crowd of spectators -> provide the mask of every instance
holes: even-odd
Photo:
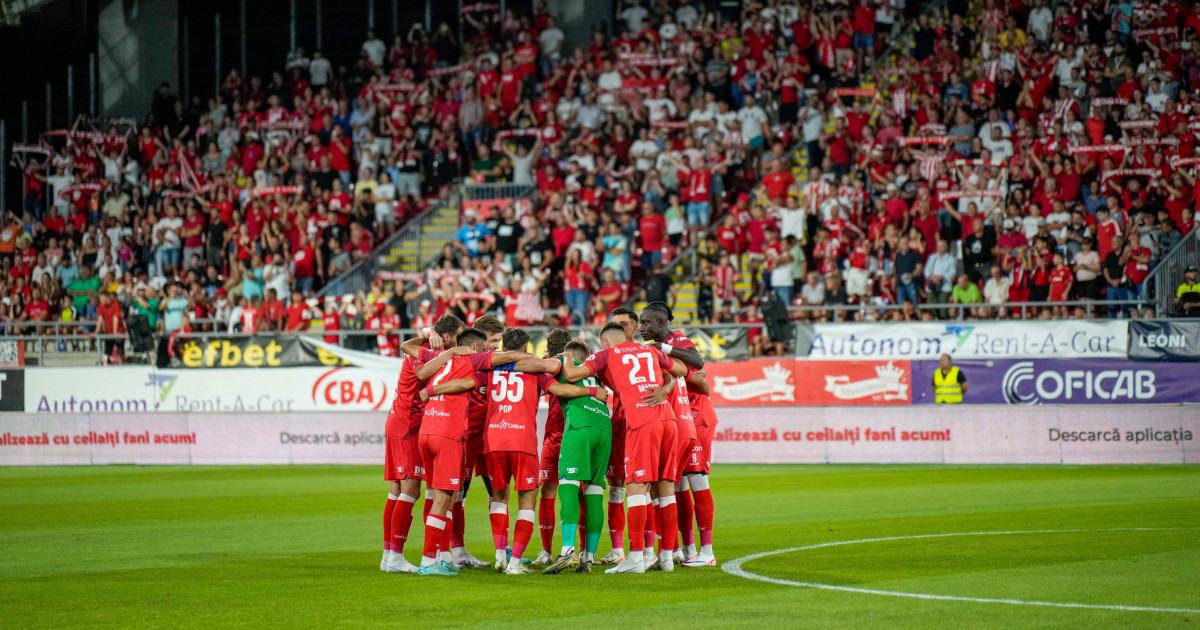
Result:
[[[124,315],[140,314],[166,335],[184,326],[291,331],[323,318],[327,326],[401,327],[453,309],[469,319],[495,308],[511,323],[599,321],[628,297],[673,300],[675,287],[663,264],[693,244],[703,258],[698,276],[701,321],[753,320],[759,299],[811,308],[794,311],[795,319],[828,319],[830,305],[905,306],[894,311],[859,310],[857,318],[1011,317],[1010,302],[1134,298],[1161,257],[1194,227],[1196,135],[1200,130],[1200,9],[1186,4],[1087,0],[1039,5],[952,0],[936,12],[898,0],[748,0],[738,10],[685,0],[619,1],[611,32],[595,32],[591,42],[569,42],[543,3],[526,16],[484,2],[464,6],[462,31],[443,23],[430,34],[417,24],[388,43],[369,31],[358,59],[337,61],[297,48],[268,80],[229,72],[218,95],[183,102],[164,83],[143,120],[80,121],[13,149],[25,177],[25,204],[0,227],[5,301],[0,316],[16,332],[29,332],[36,321],[100,319],[92,332],[120,332]],[[309,298],[460,180],[530,186],[537,196],[517,203],[473,206],[431,273],[382,276],[377,296],[333,296],[322,305]],[[1077,310],[1058,306],[1034,310],[1041,317],[1078,317]],[[803,147],[807,179],[797,183],[793,147]],[[1109,309],[1112,316],[1148,315],[1126,306]],[[744,274],[753,288],[736,290]]]

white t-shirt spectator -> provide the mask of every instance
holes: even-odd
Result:
[[[1011,140],[1003,137],[998,141],[989,137],[982,140],[983,146],[991,152],[991,159],[994,161],[1006,161],[1014,155],[1014,149]]]
[[[989,278],[985,284],[983,292],[985,300],[988,304],[998,305],[1008,302],[1009,290],[1012,283],[1008,277],[1002,275],[999,281],[993,278]]]
[[[309,73],[312,85],[316,87],[324,86],[328,83],[332,69],[331,63],[327,58],[321,57],[312,61],[309,66]]]
[[[626,27],[630,33],[635,35],[641,31],[643,21],[649,14],[645,8],[640,6],[630,6],[620,13],[620,17],[626,21]]]
[[[699,14],[695,7],[690,4],[685,3],[675,9],[675,22],[690,31],[694,22],[699,18]]]
[[[695,108],[689,113],[687,120],[690,124],[699,123],[706,123],[715,119],[715,112],[706,108]],[[694,137],[698,141],[702,140],[711,130],[706,126],[697,126],[692,128]]]
[[[362,46],[362,51],[366,53],[372,64],[376,67],[382,67],[384,58],[386,51],[386,45],[380,38],[375,38],[364,42]]]
[[[722,113],[718,112],[715,116],[718,132],[723,136],[728,133],[730,121],[738,119],[738,112],[734,111],[728,111],[730,112]]]
[[[47,182],[49,186],[54,205],[60,208],[60,216],[66,217],[69,201],[67,198],[60,196],[60,192],[72,186],[74,182],[74,176],[68,173],[60,175],[56,174],[47,176]]]
[[[769,120],[762,108],[757,104],[751,107],[744,107],[737,111],[737,118],[741,123],[743,137],[747,143],[757,138],[762,137],[762,124]]]
[[[180,247],[180,241],[179,232],[182,228],[183,222],[181,218],[177,217],[173,219],[166,217],[162,217],[155,225],[153,232],[153,236],[167,248],[172,249]]]
[[[653,167],[659,151],[658,145],[652,140],[641,140],[639,139],[632,144],[629,151],[630,157],[635,158],[635,168],[640,171],[646,171]]]
[[[565,38],[563,31],[556,27],[551,27],[541,32],[538,37],[541,54],[550,59],[559,59],[561,55],[561,46]]]
[[[597,88],[602,91],[609,90],[617,90],[621,88],[623,83],[623,79],[620,73],[615,70],[609,72],[600,74],[597,81]],[[614,94],[610,93],[601,93],[598,100],[601,105],[612,108],[615,102]]]
[[[674,102],[666,98],[650,98],[644,102],[649,114],[649,119],[651,123],[657,122],[675,115],[677,111]]]
[[[790,255],[787,249],[781,242],[777,245],[782,251],[777,253],[774,247],[765,247],[767,256],[773,267],[770,274],[770,282],[772,287],[791,287],[793,284],[793,273],[794,261],[781,263],[777,261],[783,256]]]

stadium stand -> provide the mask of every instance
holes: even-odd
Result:
[[[125,316],[141,315],[166,339],[179,330],[274,331],[413,328],[453,310],[469,323],[491,309],[510,324],[584,325],[603,321],[618,304],[669,301],[683,323],[764,323],[760,314],[786,304],[795,321],[1125,317],[1151,316],[1152,272],[1183,240],[1194,240],[1196,133],[1200,131],[1200,12],[1182,3],[967,3],[751,1],[733,16],[698,2],[620,2],[611,32],[595,32],[591,42],[570,42],[543,5],[522,16],[489,3],[466,4],[461,14],[463,41],[445,24],[428,34],[419,24],[387,41],[368,31],[358,59],[329,60],[320,51],[292,50],[269,79],[230,72],[210,99],[182,102],[165,83],[150,98],[147,110],[101,126],[85,118],[12,149],[25,182],[24,204],[0,229],[4,303],[0,315],[9,334],[33,334],[49,322],[82,321],[84,333],[125,333]]]

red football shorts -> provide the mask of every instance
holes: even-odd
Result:
[[[558,480],[561,442],[543,442],[540,461],[538,478],[539,484]]]
[[[398,481],[412,479],[419,480],[423,479],[424,468],[417,437],[403,437],[387,433],[385,445],[385,471],[384,480],[389,481]]]
[[[636,429],[627,429],[624,463],[627,483],[646,483],[677,478],[678,453],[677,426],[674,420],[652,422]]]
[[[676,476],[673,478],[677,484],[685,472],[694,454],[694,448],[698,442],[695,438],[677,439],[677,449],[675,455],[677,464],[676,467]]]
[[[711,469],[712,453],[712,444],[717,422],[715,418],[709,418],[706,422],[696,423],[697,439],[690,458],[684,470],[684,474],[695,473],[709,473]]]
[[[487,476],[487,471],[486,462],[483,455],[484,444],[482,436],[475,438],[469,438],[466,442],[464,446],[463,479],[468,479],[475,476]]]
[[[609,480],[619,480],[623,481],[625,478],[625,449],[626,433],[623,429],[622,431],[614,431],[612,435],[612,444],[609,462],[606,477]]]
[[[486,466],[491,483],[494,490],[506,490],[509,486],[509,479],[513,480],[513,488],[519,492],[533,490],[539,486],[539,463],[536,457],[530,454],[521,452],[502,451],[489,453],[485,456]]]
[[[446,491],[456,491],[461,489],[463,454],[463,442],[437,435],[425,434],[419,436],[419,447],[424,469],[424,475],[427,488]]]

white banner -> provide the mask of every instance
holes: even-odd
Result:
[[[1195,406],[1141,405],[1104,407],[1070,406],[1008,407],[1004,406],[890,407],[886,415],[871,407],[718,408],[713,460],[719,463],[849,463],[1060,464],[1200,463],[1200,410]],[[383,467],[383,416],[382,412],[246,414],[236,413],[0,414],[0,465],[183,464],[359,464]]]
[[[70,368],[32,368],[25,371],[25,412],[38,414],[55,413],[59,414],[116,412],[159,413],[197,412],[234,412],[359,411],[388,410],[399,371],[371,370],[358,367],[195,370],[162,370],[147,366],[107,366]]]
[[[1008,321],[1004,322],[972,322],[895,324],[891,323],[841,323],[815,324],[809,360],[873,360],[936,359],[943,353],[962,359],[1112,357],[1125,357],[1128,340],[1127,322],[1041,321]]]
[[[954,406],[888,407],[886,415],[871,407],[807,407],[719,408],[714,444],[714,461],[724,463],[850,463],[1063,464],[1200,463],[1200,410],[1197,406],[1157,405],[1119,406],[1019,406]]]
[[[0,465],[91,465],[114,464],[211,465],[248,464],[378,464],[382,471],[384,451],[384,415],[380,413],[194,414],[164,413],[154,414],[0,415]]]

